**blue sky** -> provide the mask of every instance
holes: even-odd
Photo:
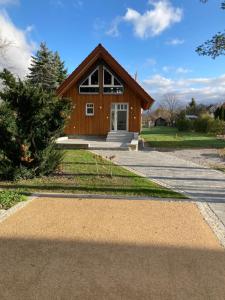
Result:
[[[70,72],[88,55],[98,43],[102,43],[111,53],[128,71],[132,76],[137,70],[140,83],[156,98],[160,101],[165,93],[176,93],[182,101],[188,101],[193,95],[198,101],[205,102],[225,101],[225,63],[224,56],[214,60],[210,58],[198,56],[195,52],[195,48],[215,33],[224,29],[225,13],[220,7],[220,0],[210,0],[206,5],[197,0],[145,0],[141,1],[133,0],[45,0],[34,1],[28,0],[0,0],[0,38],[13,40],[20,46],[7,52],[10,66],[17,62],[18,73],[24,74],[30,61],[29,57],[36,49],[41,41],[45,41],[51,50],[58,50]],[[0,62],[0,67],[7,66],[7,61]]]

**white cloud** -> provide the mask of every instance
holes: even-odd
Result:
[[[186,74],[192,72],[190,69],[183,67],[176,67],[178,68],[171,66],[163,66],[162,69],[162,71],[166,73],[171,72],[179,74]]]
[[[0,53],[0,71],[4,68],[8,68],[10,70],[15,74],[21,77],[25,76],[28,70],[30,64],[31,58],[32,53],[35,47],[34,42],[30,41],[27,35],[33,28],[32,26],[29,26],[24,30],[17,28],[10,19],[6,12],[4,10],[0,10],[0,41],[8,43],[8,46],[2,49]]]
[[[169,40],[165,43],[168,45],[173,45],[174,46],[183,44],[185,41],[183,39],[175,38],[170,40]]]
[[[142,38],[146,38],[158,35],[168,28],[173,24],[181,21],[183,13],[182,9],[173,7],[169,0],[160,0],[156,2],[150,0],[149,2],[154,8],[146,11],[142,14],[132,8],[128,8],[123,20],[130,23],[134,26],[134,32],[137,37]]]
[[[106,32],[106,34],[110,36],[117,37],[119,36],[119,31],[118,27],[122,20],[122,18],[120,17],[116,17],[112,22],[110,27]]]
[[[159,101],[163,99],[163,95],[169,93],[176,94],[180,100],[186,103],[193,97],[199,102],[204,103],[209,103],[220,102],[225,100],[225,74],[218,77],[201,77],[182,79],[178,79],[176,80],[162,76],[158,74],[143,81],[143,85],[155,99]]]
[[[163,66],[162,69],[164,72],[170,72],[172,69],[172,67],[170,66]]]
[[[187,68],[182,67],[178,67],[175,71],[176,73],[181,74],[186,74],[190,72],[191,72],[191,70]]]

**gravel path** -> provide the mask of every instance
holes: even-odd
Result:
[[[185,160],[193,162],[203,166],[214,168],[216,167],[220,167],[225,168],[225,161],[220,157],[218,153],[218,149],[182,149],[180,150],[168,150],[166,153],[173,155],[179,158],[185,159]]]
[[[0,300],[33,299],[37,300],[60,299],[152,299],[156,300],[173,299],[187,300],[192,299],[224,299],[225,291],[225,252],[208,226],[203,220],[201,215],[195,204],[191,203],[129,200],[51,199],[36,199],[7,219],[0,224]]]

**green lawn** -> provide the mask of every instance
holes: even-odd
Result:
[[[56,192],[79,193],[88,193],[107,194],[141,196],[147,196],[169,198],[184,198],[184,196],[160,186],[148,180],[126,170],[88,151],[82,150],[69,150],[65,152],[64,161],[59,172],[53,176],[28,180],[21,180],[13,183],[7,182],[0,182],[1,187],[19,188],[29,192],[35,191],[38,192]]]
[[[20,192],[11,190],[2,190],[4,191],[0,191],[0,209],[4,209],[5,210],[10,208],[16,204],[23,201],[27,200],[27,197],[21,194]]]
[[[179,132],[176,128],[166,127],[154,127],[152,128],[147,128],[143,129],[141,135],[148,144],[149,146],[159,148],[225,148],[225,140],[219,140],[214,136],[205,134],[190,132]]]

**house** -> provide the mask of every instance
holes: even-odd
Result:
[[[154,101],[152,97],[143,89],[111,55],[100,43],[75,70],[60,86],[57,91],[58,95],[71,98],[73,109],[67,126],[64,133],[69,136],[80,135],[106,136],[110,132],[140,132],[141,128],[141,111],[150,108]]]
[[[156,119],[155,122],[155,126],[167,126],[168,124],[167,120],[161,117],[160,117]]]
[[[185,118],[191,121],[198,119],[198,116],[197,115],[193,115],[187,114],[186,113]]]

